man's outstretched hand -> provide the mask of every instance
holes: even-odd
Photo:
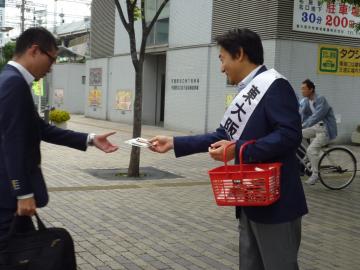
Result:
[[[151,143],[151,146],[148,148],[152,151],[160,153],[164,153],[169,151],[169,150],[173,149],[173,137],[163,136],[156,136],[152,138],[148,141]]]
[[[117,132],[111,132],[104,134],[100,135],[96,135],[93,141],[94,146],[106,153],[109,153],[114,152],[118,150],[118,146],[117,145],[113,145],[108,139],[108,137],[116,133]]]

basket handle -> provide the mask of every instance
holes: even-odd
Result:
[[[249,144],[253,144],[257,141],[255,140],[250,140],[248,141],[247,141],[243,144],[241,145],[239,153],[239,160],[240,164],[243,164],[243,154],[245,150],[245,149]]]
[[[243,153],[246,147],[250,144],[253,144],[257,141],[255,140],[250,140],[241,145],[239,154],[239,158],[240,164],[243,164]],[[226,167],[227,167],[227,163],[226,154],[229,147],[237,143],[235,142],[231,142],[230,144],[226,145],[224,150],[223,153],[223,159]]]
[[[226,156],[227,158],[226,154],[229,147],[237,143],[235,142],[231,142],[230,144],[226,145],[224,150],[223,153],[223,160],[225,164],[226,168],[227,166],[227,161]]]

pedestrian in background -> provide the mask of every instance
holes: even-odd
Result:
[[[335,139],[337,135],[337,126],[332,107],[328,103],[324,96],[318,96],[315,91],[315,85],[311,80],[307,79],[302,82],[301,91],[304,98],[300,102],[300,112],[302,120],[302,133],[304,140],[310,140],[310,143],[307,148],[307,155],[311,165],[312,175],[304,182],[313,186],[319,179],[318,172],[318,166],[320,155],[320,151],[322,147],[329,143],[329,141]],[[309,143],[304,142],[304,146]]]

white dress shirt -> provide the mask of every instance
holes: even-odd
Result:
[[[238,92],[239,92],[245,88],[252,80],[255,76],[256,74],[263,65],[261,65],[257,67],[246,76],[242,81],[238,83],[237,88]]]

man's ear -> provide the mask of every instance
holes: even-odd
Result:
[[[244,60],[244,56],[245,56],[243,48],[240,48],[234,59],[240,61],[240,62]]]
[[[32,56],[35,56],[38,51],[38,45],[32,44],[34,45],[32,45],[27,49],[27,53]]]

